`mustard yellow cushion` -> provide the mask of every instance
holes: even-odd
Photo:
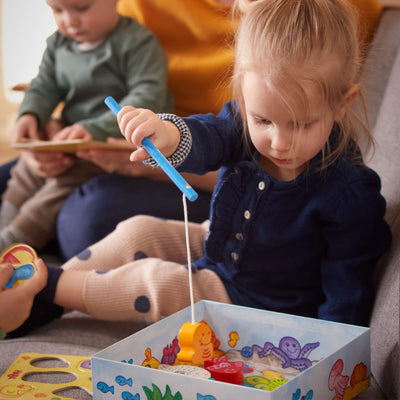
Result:
[[[188,115],[196,113],[219,112],[224,102],[231,98],[231,92],[229,87],[233,61],[232,45],[234,36],[234,29],[231,16],[230,7],[224,6],[213,0],[120,0],[118,9],[121,14],[133,18],[153,31],[163,47],[167,55],[169,63],[169,86],[174,97],[175,107],[174,112],[179,115]]]
[[[232,19],[229,7],[220,4],[214,0],[119,0],[118,9],[121,14],[133,18],[150,29],[158,39],[166,52],[169,63],[169,87],[174,97],[175,107],[173,112],[182,116],[209,112],[218,113],[224,103],[231,98],[230,79],[234,57],[232,49],[235,26],[238,21]],[[360,14],[360,40],[364,43],[370,39],[379,19],[382,7],[379,0],[349,0],[358,10]]]
[[[361,43],[366,44],[371,40],[372,36],[377,25],[382,11],[382,6],[380,0],[350,0],[351,3],[356,7],[359,12],[360,17],[359,20],[359,34]]]

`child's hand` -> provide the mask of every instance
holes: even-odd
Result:
[[[93,138],[91,134],[79,124],[73,124],[62,129],[56,134],[53,136],[51,140],[56,141],[77,140],[77,139],[82,140],[93,140]]]
[[[120,129],[128,142],[137,146],[141,146],[142,140],[147,136],[157,148],[167,157],[174,153],[180,142],[180,133],[178,129],[173,123],[166,121],[162,121],[156,114],[149,110],[127,106],[122,108],[118,115],[118,121]],[[131,153],[130,161],[142,161],[150,157],[144,148],[139,148]]]
[[[0,269],[0,328],[7,332],[13,331],[23,324],[24,321],[29,317],[34,297],[38,292],[44,288],[47,282],[47,269],[42,259],[38,259],[36,262],[37,270],[36,274],[22,285],[9,289],[3,289],[4,286],[12,276],[13,270],[12,266],[8,264],[4,264]]]
[[[25,138],[39,140],[40,136],[38,129],[38,121],[35,115],[31,114],[24,114],[19,118],[11,129],[10,134],[10,138],[12,143],[16,143],[20,141]]]

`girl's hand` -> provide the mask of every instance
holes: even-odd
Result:
[[[87,141],[93,140],[93,138],[91,134],[79,124],[73,124],[62,129],[56,134],[53,136],[51,140],[56,141],[75,140],[79,139],[80,140],[89,140]]]
[[[42,259],[38,259],[36,263],[37,269],[36,274],[22,285],[8,289],[4,289],[4,286],[12,276],[13,270],[12,266],[9,264],[5,264],[0,267],[0,328],[7,332],[13,331],[23,324],[30,314],[34,297],[38,292],[44,288],[47,282],[47,269]]]
[[[129,143],[139,147],[136,151],[132,152],[130,159],[132,162],[142,161],[150,157],[144,148],[140,147],[143,139],[147,136],[157,148],[167,157],[174,153],[179,144],[180,138],[180,133],[177,127],[172,123],[168,121],[162,121],[156,114],[149,110],[136,108],[129,106],[122,108],[118,115],[118,121],[121,132]]]

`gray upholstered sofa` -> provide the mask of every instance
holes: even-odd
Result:
[[[367,91],[367,100],[370,113],[370,121],[377,143],[375,155],[368,163],[381,175],[383,186],[383,193],[388,202],[387,217],[393,232],[393,246],[377,267],[375,281],[377,289],[377,296],[370,325],[371,329],[372,378],[371,387],[361,394],[358,398],[374,400],[386,399],[391,400],[400,399],[399,380],[400,371],[399,363],[399,296],[400,246],[400,59],[400,8],[389,8],[384,11],[372,45],[368,54],[367,64],[364,69],[363,78]],[[107,322],[93,319],[77,312],[73,312],[22,338],[0,342],[0,376],[21,352],[31,352],[53,354],[90,355],[131,334],[146,325],[146,321],[126,322]],[[79,393],[73,395],[79,398],[83,395]]]

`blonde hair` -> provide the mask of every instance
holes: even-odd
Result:
[[[313,83],[319,90],[327,104],[334,113],[351,89],[359,86],[358,82],[360,69],[361,57],[357,33],[357,14],[349,4],[344,0],[235,0],[234,11],[242,14],[242,21],[237,33],[236,42],[236,56],[232,81],[235,97],[239,102],[245,130],[247,126],[242,91],[243,76],[248,72],[255,72],[264,79],[268,89],[277,93],[294,117],[293,105],[304,107],[305,116],[310,114],[306,92],[304,88],[306,83]],[[339,138],[333,149],[328,143],[324,152],[321,168],[324,168],[336,159],[343,151],[354,148],[359,139],[358,130],[355,129],[355,120],[361,125],[366,136],[368,144],[373,144],[372,136],[368,128],[356,116],[349,108],[338,123],[340,127]]]

